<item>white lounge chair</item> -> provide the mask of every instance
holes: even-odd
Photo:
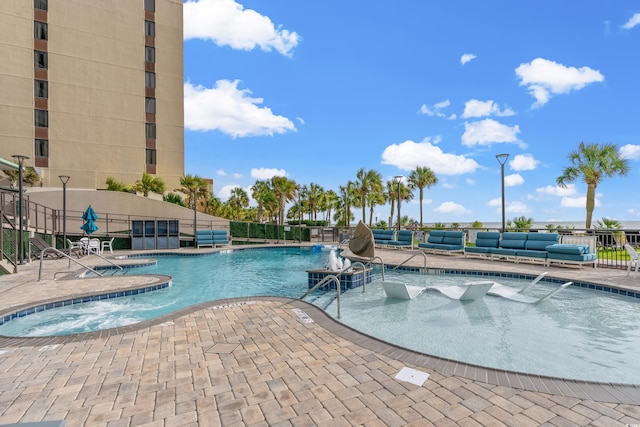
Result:
[[[425,291],[426,288],[415,286],[407,285],[403,283],[395,282],[391,282],[383,281],[382,283],[384,291],[388,297],[403,299],[412,299],[416,297],[420,294]]]
[[[634,278],[637,274],[639,265],[640,264],[639,259],[639,255],[635,249],[629,244],[625,244],[625,246],[624,246],[630,257],[628,264],[627,272],[627,276],[629,276],[631,268],[635,263],[635,267]]]
[[[462,285],[430,286],[426,289],[433,289],[438,291],[448,297],[453,299],[464,300],[471,300],[481,298],[491,289],[495,282],[491,281],[476,281],[474,282],[466,282]]]

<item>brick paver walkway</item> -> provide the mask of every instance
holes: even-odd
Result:
[[[640,405],[605,402],[507,387],[425,369],[355,342],[337,328],[326,328],[327,318],[314,307],[295,300],[267,298],[212,302],[200,305],[123,332],[99,334],[81,339],[54,339],[50,342],[0,339],[0,424],[48,420],[65,420],[65,426],[331,426],[461,425],[466,426],[566,426],[579,425],[622,426],[640,424]],[[26,272],[10,277],[0,277],[0,298],[11,300],[17,291],[34,302],[47,284],[37,283]],[[406,366],[431,374],[422,387],[395,379],[396,374]],[[293,309],[300,309],[315,321],[310,322]],[[8,307],[4,299],[0,299],[0,309]],[[62,280],[55,285],[63,288]]]

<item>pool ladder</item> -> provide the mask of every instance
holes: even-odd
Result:
[[[367,267],[362,262],[356,261],[351,266],[347,267],[340,271],[335,274],[328,275],[302,295],[300,298],[302,300],[321,286],[326,284],[329,282],[335,282],[336,284],[337,295],[336,299],[337,307],[337,318],[340,319],[340,304],[341,284],[338,276],[350,269],[352,269],[357,266],[361,266],[363,271],[363,280],[362,291],[365,292],[366,275],[366,271]],[[384,265],[383,260],[379,257],[374,257],[369,261],[367,265],[370,265],[372,261],[376,258],[380,260],[382,268],[382,276],[384,281]]]
[[[38,281],[41,281],[42,277],[42,267],[45,255],[49,252],[54,253],[62,257],[66,257],[69,261],[68,268],[70,268],[72,261],[77,264],[89,271],[99,276],[103,276],[103,274],[90,267],[79,261],[72,258],[72,257],[57,249],[52,247],[48,247],[43,250],[40,254],[40,260],[38,277]],[[94,254],[109,263],[126,273],[126,271],[120,266],[111,261],[99,254]],[[58,271],[54,273],[54,281],[58,274],[64,273],[68,273],[71,271]]]

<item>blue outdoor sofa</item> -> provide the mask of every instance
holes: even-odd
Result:
[[[497,232],[477,232],[476,247],[465,247],[465,256],[477,256],[488,257],[492,259],[502,259],[517,262],[539,262],[547,266],[553,263],[582,265],[591,263],[595,265],[597,258],[596,253],[590,253],[589,245],[569,244],[559,244],[559,235],[555,233],[521,232],[505,232],[501,234]]]
[[[227,231],[222,229],[210,230],[207,229],[203,230],[196,230],[196,244],[197,248],[204,246],[210,246],[214,248],[221,246],[228,246],[229,242],[228,238]]]
[[[417,244],[419,249],[427,252],[449,254],[460,252],[464,252],[466,241],[466,235],[464,231],[442,230],[431,230],[427,242]]]
[[[397,248],[409,248],[413,249],[414,245],[413,242],[414,233],[410,230],[402,230],[402,229],[397,232],[396,238],[387,242],[387,246]]]
[[[391,241],[395,240],[395,231],[386,229],[371,229],[373,235],[375,246],[380,247],[384,247],[388,245]]]

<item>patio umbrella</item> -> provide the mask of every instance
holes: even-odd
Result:
[[[98,228],[95,222],[98,218],[97,214],[95,212],[91,206],[89,206],[82,216],[84,223],[80,228],[85,231],[87,235],[91,235],[94,232],[98,230]]]

